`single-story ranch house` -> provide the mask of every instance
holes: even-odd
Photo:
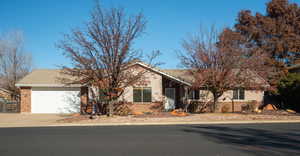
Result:
[[[65,76],[61,74],[60,70],[43,69],[39,70],[35,70],[26,76],[15,85],[20,88],[21,92],[20,113],[62,113],[79,112],[81,108],[85,107],[89,101],[89,87],[79,85],[66,85],[60,82],[58,78]],[[120,98],[125,101],[133,103],[135,109],[142,111],[148,111],[153,103],[161,101],[164,101],[164,108],[168,110],[178,108],[186,101],[201,100],[203,91],[195,90],[191,89],[193,79],[189,75],[187,70],[179,69],[163,69],[153,68],[143,63],[137,62],[135,65],[147,71],[145,76],[148,80],[146,85],[137,87],[132,86],[125,89],[124,94]],[[234,110],[239,111],[242,103],[244,103],[255,100],[260,104],[263,100],[264,91],[260,90],[251,90],[237,89],[226,92],[220,99],[221,102],[230,106],[233,100],[235,103]],[[256,81],[265,81],[258,77]]]

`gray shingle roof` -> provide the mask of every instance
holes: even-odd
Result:
[[[33,71],[22,79],[15,85],[18,86],[43,86],[48,87],[65,86],[65,84],[61,82],[61,78],[73,79],[72,78],[71,76],[62,74],[59,69],[39,69]],[[188,84],[192,84],[194,80],[193,76],[191,75],[187,69],[156,69],[158,70],[167,76],[170,76],[170,78],[178,79]],[[259,83],[265,83],[264,79],[257,75],[255,75],[255,80]],[[77,85],[71,85],[75,87],[81,86],[79,84]],[[256,74],[252,72],[251,72],[251,74]]]
[[[51,87],[60,86],[65,86],[65,84],[61,82],[61,78],[71,78],[71,76],[62,74],[59,69],[38,69],[33,71],[27,75],[16,84],[16,86],[47,86]],[[70,85],[73,86],[81,86],[79,85]]]

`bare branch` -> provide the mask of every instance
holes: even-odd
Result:
[[[19,91],[15,86],[16,82],[22,78],[32,70],[32,61],[31,56],[29,53],[25,53],[24,51],[23,44],[23,36],[22,32],[18,31],[14,31],[6,34],[1,38],[0,39],[0,51],[1,55],[0,60],[0,71],[1,87],[3,87],[8,90],[12,91],[15,95],[19,95]]]
[[[256,89],[266,85],[265,81],[259,80],[259,77],[256,73],[258,67],[262,71],[266,71],[263,63],[265,58],[263,54],[258,51],[249,55],[249,50],[246,48],[236,46],[239,44],[228,44],[232,39],[241,40],[243,39],[232,33],[227,33],[226,30],[220,35],[213,25],[211,28],[207,30],[201,29],[198,34],[190,36],[181,43],[184,51],[180,56],[182,64],[188,69],[190,69],[190,73],[194,78],[193,88],[208,90],[213,94],[214,108],[215,110],[217,106],[218,98],[222,96],[224,92],[237,88],[247,88]]]
[[[117,8],[103,9],[98,2],[92,12],[90,21],[86,24],[84,29],[76,29],[72,31],[70,35],[65,35],[65,39],[59,43],[58,47],[64,51],[64,55],[72,61],[72,66],[70,67],[63,66],[63,73],[70,75],[75,78],[68,80],[62,80],[67,84],[71,84],[73,83],[85,85],[95,88],[93,91],[95,96],[100,97],[100,94],[105,94],[107,101],[115,100],[123,94],[123,90],[128,86],[140,81],[142,76],[145,71],[132,72],[131,68],[133,63],[144,58],[143,54],[133,48],[134,41],[144,33],[146,22],[145,18],[142,13],[132,16],[128,16],[123,8]],[[147,60],[152,64],[154,59],[158,56],[159,52],[154,52]]]

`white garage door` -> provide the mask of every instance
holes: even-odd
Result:
[[[34,113],[70,113],[79,112],[80,108],[80,88],[60,87],[34,87],[36,88],[32,88],[31,101],[31,112]]]

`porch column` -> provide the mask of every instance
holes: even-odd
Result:
[[[188,87],[187,86],[183,86],[184,91],[184,95],[183,100],[184,98],[183,102],[184,102],[185,111],[188,112],[188,104],[189,106],[188,99]]]
[[[89,97],[88,92],[88,87],[81,87],[80,94],[80,98],[81,102],[80,107],[80,112],[81,114],[86,113],[86,110],[88,103],[89,100],[88,95]]]
[[[184,99],[186,103],[188,100],[188,87],[186,86],[184,86]]]

